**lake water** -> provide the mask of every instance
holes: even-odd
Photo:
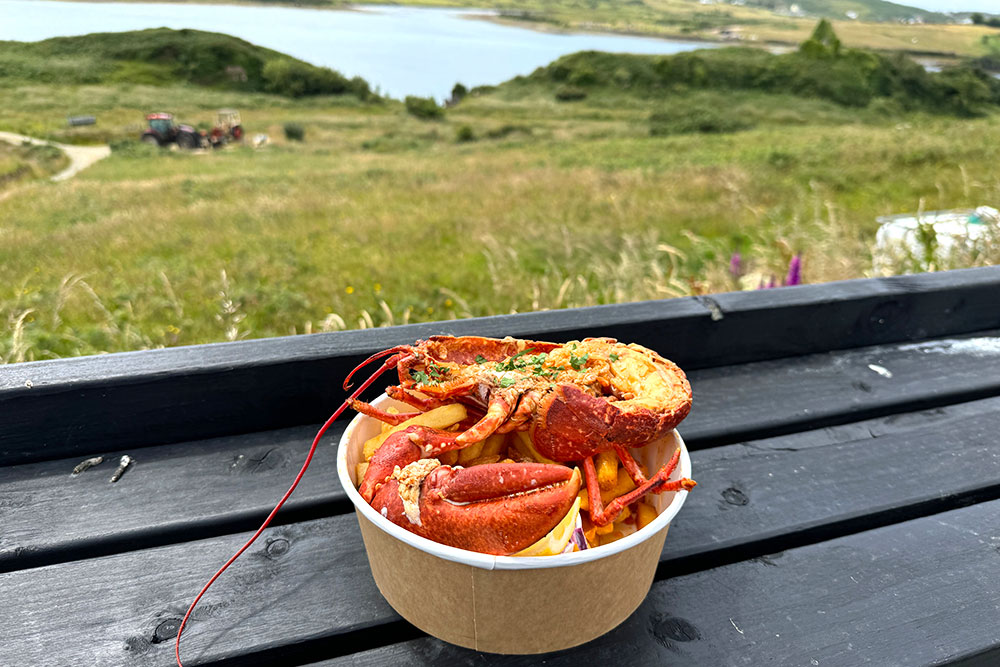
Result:
[[[705,44],[636,37],[592,34],[555,34],[505,26],[468,17],[481,12],[431,8],[367,7],[353,11],[321,10],[280,7],[187,4],[55,2],[47,0],[0,0],[0,40],[36,41],[50,37],[162,27],[199,29],[227,33],[315,64],[334,68],[349,76],[359,75],[390,96],[421,95],[444,99],[457,81],[469,86],[499,83],[548,63],[562,55],[583,50],[656,54],[668,54],[710,46]]]

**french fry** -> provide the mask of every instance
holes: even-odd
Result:
[[[580,507],[581,511],[586,511],[590,509],[589,504],[589,494],[585,485],[581,489],[578,495],[581,499],[581,505]]]
[[[623,471],[618,476],[617,482],[614,488],[607,492],[601,491],[602,502],[606,505],[616,498],[636,488],[635,484],[627,473]]]
[[[506,435],[494,433],[486,438],[483,442],[483,447],[480,453],[481,457],[499,456],[504,449],[506,439]]]
[[[479,465],[494,463],[499,462],[499,455],[493,455],[491,456],[481,456],[477,458],[472,460],[465,464],[466,467],[473,467]]]
[[[389,431],[387,431],[371,438],[364,443],[363,449],[363,453],[365,461],[369,461],[387,436]]]
[[[483,440],[472,444],[460,450],[458,454],[458,463],[463,466],[468,465],[469,462],[482,456],[482,451],[486,440]]]
[[[609,523],[604,526],[595,526],[595,533],[600,536],[610,533],[615,529],[613,523]]]
[[[457,463],[459,456],[459,452],[456,450],[451,450],[441,454],[437,457],[440,462],[444,465],[454,465]]]
[[[618,480],[618,458],[616,453],[613,449],[601,452],[596,457],[595,462],[599,486],[602,491],[609,491],[615,488]]]
[[[356,479],[359,485],[363,478],[369,465],[369,462],[360,462],[356,464]]]
[[[381,426],[381,433],[385,433],[392,428],[391,424],[382,421]],[[393,414],[398,414],[398,410],[394,407],[390,407],[386,409],[386,413]]]
[[[584,535],[589,547],[593,547],[598,546],[598,542],[595,530],[595,528],[586,514],[581,513],[580,517]]]
[[[423,426],[431,428],[443,429],[465,419],[468,415],[465,406],[458,404],[450,404],[436,408],[412,418],[367,441],[364,446],[364,454],[366,461],[370,459],[388,436],[411,426]]]
[[[619,530],[614,530],[610,532],[605,534],[599,534],[598,537],[601,546],[612,543],[613,542],[622,539],[624,536],[623,532]]]
[[[642,529],[656,518],[657,512],[653,506],[645,502],[638,503],[637,520],[637,529]]]
[[[514,441],[514,446],[529,459],[536,462],[552,464],[557,462],[541,455],[536,449],[526,431],[516,431],[517,438]]]

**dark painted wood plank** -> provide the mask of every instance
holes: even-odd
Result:
[[[75,456],[93,448],[137,447],[275,429],[323,421],[346,397],[340,385],[351,369],[374,352],[437,334],[535,337],[565,340],[590,335],[606,335],[657,343],[666,355],[681,348],[664,342],[661,332],[665,322],[679,331],[702,326],[698,322],[711,322],[707,310],[692,298],[665,301],[444,322],[377,329],[189,347],[0,366],[0,465]],[[391,374],[375,386],[384,388]]]
[[[737,445],[694,453],[695,476],[700,484],[675,522],[661,558],[660,576],[700,570],[795,545],[805,545],[828,538],[1000,496],[1000,454],[994,446],[1000,411],[987,412],[980,403],[934,425],[923,422],[914,430],[896,432],[893,424],[880,437],[817,445],[814,437],[790,436],[764,444]],[[203,581],[246,537],[232,535],[0,574],[0,590],[25,603],[0,609],[0,627],[11,628],[10,640],[0,647],[0,661],[26,650],[32,664],[66,664],[71,657],[89,664],[169,664],[169,651],[151,640],[159,623],[177,616]],[[343,515],[283,526],[273,530],[218,583],[192,632],[191,656],[225,660],[246,652],[264,651],[275,661],[286,651],[329,651],[317,640],[398,622],[372,585],[353,516]],[[798,437],[806,439],[804,448],[794,446]],[[60,642],[45,641],[58,631]],[[67,629],[65,618],[78,622]]]
[[[75,476],[70,474],[80,459],[67,459],[0,468],[0,572],[256,528],[291,483],[304,460],[318,426],[307,426],[268,432],[132,450],[90,453],[103,455],[105,462]],[[347,422],[334,424],[318,448],[309,471],[276,520],[286,522],[353,511],[336,477],[336,446]],[[129,454],[135,460],[117,483],[108,482],[122,454]]]
[[[89,452],[104,455],[108,462],[72,478],[69,474],[79,458],[0,468],[0,571],[25,568],[254,528],[285,490],[303,461],[316,427],[299,428],[118,452]],[[936,453],[932,438],[943,437],[966,448],[981,442],[982,424],[1000,423],[1000,397],[913,413],[906,413],[692,454],[701,485],[674,531],[683,531],[687,516],[705,502],[698,530],[722,521],[720,531],[734,538],[728,542],[698,533],[670,545],[688,544],[690,555],[735,548],[766,535],[795,534],[810,528],[808,517],[794,496],[832,483],[824,474],[837,471],[838,459],[857,449],[877,471],[906,470],[911,480],[920,479],[923,464],[911,454],[910,437],[927,443],[929,459]],[[309,472],[278,520],[288,522],[351,511],[335,474],[335,446],[344,425],[336,424],[321,445]],[[992,493],[986,451],[959,460],[931,494]],[[787,508],[774,498],[761,498],[754,482],[799,467],[809,467],[811,474],[784,480],[792,500]],[[906,496],[903,491],[919,492],[920,486],[890,485],[893,493],[884,502],[919,503],[929,499]],[[129,453],[137,461],[116,485],[107,482],[122,453]],[[749,494],[750,508],[726,507],[723,495]],[[798,450],[836,445],[841,448],[832,453],[802,454]],[[838,492],[832,488],[829,495],[816,496],[837,503]],[[863,517],[868,509],[861,501],[854,509]],[[838,520],[854,521],[848,512]],[[758,507],[770,509],[758,518]],[[730,511],[715,517],[717,509]]]
[[[310,667],[328,667],[403,664],[528,666],[543,663],[553,666],[586,664],[743,665],[856,665],[997,664],[1000,659],[1000,625],[996,603],[1000,596],[1000,531],[1000,502],[990,502],[690,575],[656,582],[644,604],[624,624],[605,636],[576,649],[538,656],[498,656],[481,654],[424,638],[314,664]]]
[[[722,295],[407,326],[384,329],[223,344],[14,365],[0,369],[0,464],[74,456],[101,443],[101,447],[135,447],[287,427],[319,421],[340,401],[339,379],[367,353],[436,333],[510,335],[561,340],[588,335],[608,335],[649,345],[691,369],[881,343],[971,332],[1000,327],[1000,309],[996,308],[1000,267]]]
[[[922,274],[833,283],[825,292],[820,285],[721,294],[711,296],[725,317],[706,333],[702,345],[720,354],[715,366],[877,344],[939,337],[994,328],[1000,311],[1000,284],[996,283],[1000,267],[987,267],[987,271]]]
[[[1000,398],[965,406],[963,418],[923,424],[917,428],[816,446],[812,434],[799,434],[764,442],[751,442],[695,452],[691,458],[698,485],[673,523],[662,556],[664,574],[676,567],[686,571],[742,558],[749,553],[766,553],[791,544],[801,544],[891,523],[972,502],[1000,498],[1000,449],[996,445],[1000,422]]]
[[[0,587],[6,600],[18,602],[0,606],[0,627],[4,627],[0,647],[0,664],[37,667],[75,665],[125,666],[136,665],[174,665],[172,640],[181,616],[209,575],[250,536],[246,533],[9,573],[0,574]],[[368,567],[356,521],[353,514],[284,526],[268,532],[205,596],[185,634],[183,655],[191,665],[322,637],[332,637],[394,619],[393,611],[378,593]]]
[[[794,358],[700,370],[690,373],[694,399],[692,412],[681,428],[693,448],[717,445],[877,416],[904,410],[910,411],[1000,394],[1000,337],[995,330],[964,337],[953,337],[926,342],[889,344]]]

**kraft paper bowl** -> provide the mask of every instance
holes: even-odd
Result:
[[[343,434],[338,451],[338,473],[342,485],[354,505],[375,582],[390,605],[411,624],[441,640],[479,651],[509,654],[536,654],[569,648],[597,638],[620,624],[639,606],[649,591],[670,522],[685,502],[686,490],[646,496],[659,512],[657,518],[645,528],[608,545],[573,553],[542,557],[493,556],[451,547],[421,537],[389,522],[362,499],[355,486],[356,464],[363,460],[363,443],[380,431],[379,421],[357,414]],[[671,479],[691,476],[691,460],[680,436],[675,431],[656,442],[632,452],[651,472],[666,463],[678,447],[681,451],[680,462]],[[394,406],[404,412],[412,409],[383,395],[372,403],[383,408]]]

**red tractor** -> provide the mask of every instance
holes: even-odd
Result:
[[[206,143],[205,133],[201,132],[192,126],[174,123],[172,114],[167,113],[150,113],[146,117],[150,127],[142,133],[141,138],[142,142],[165,147],[173,143],[183,149],[193,149],[203,147]]]
[[[211,146],[215,148],[221,147],[231,141],[241,142],[243,139],[243,131],[241,117],[239,111],[232,109],[222,109],[217,112],[216,124],[208,136],[208,141]]]

